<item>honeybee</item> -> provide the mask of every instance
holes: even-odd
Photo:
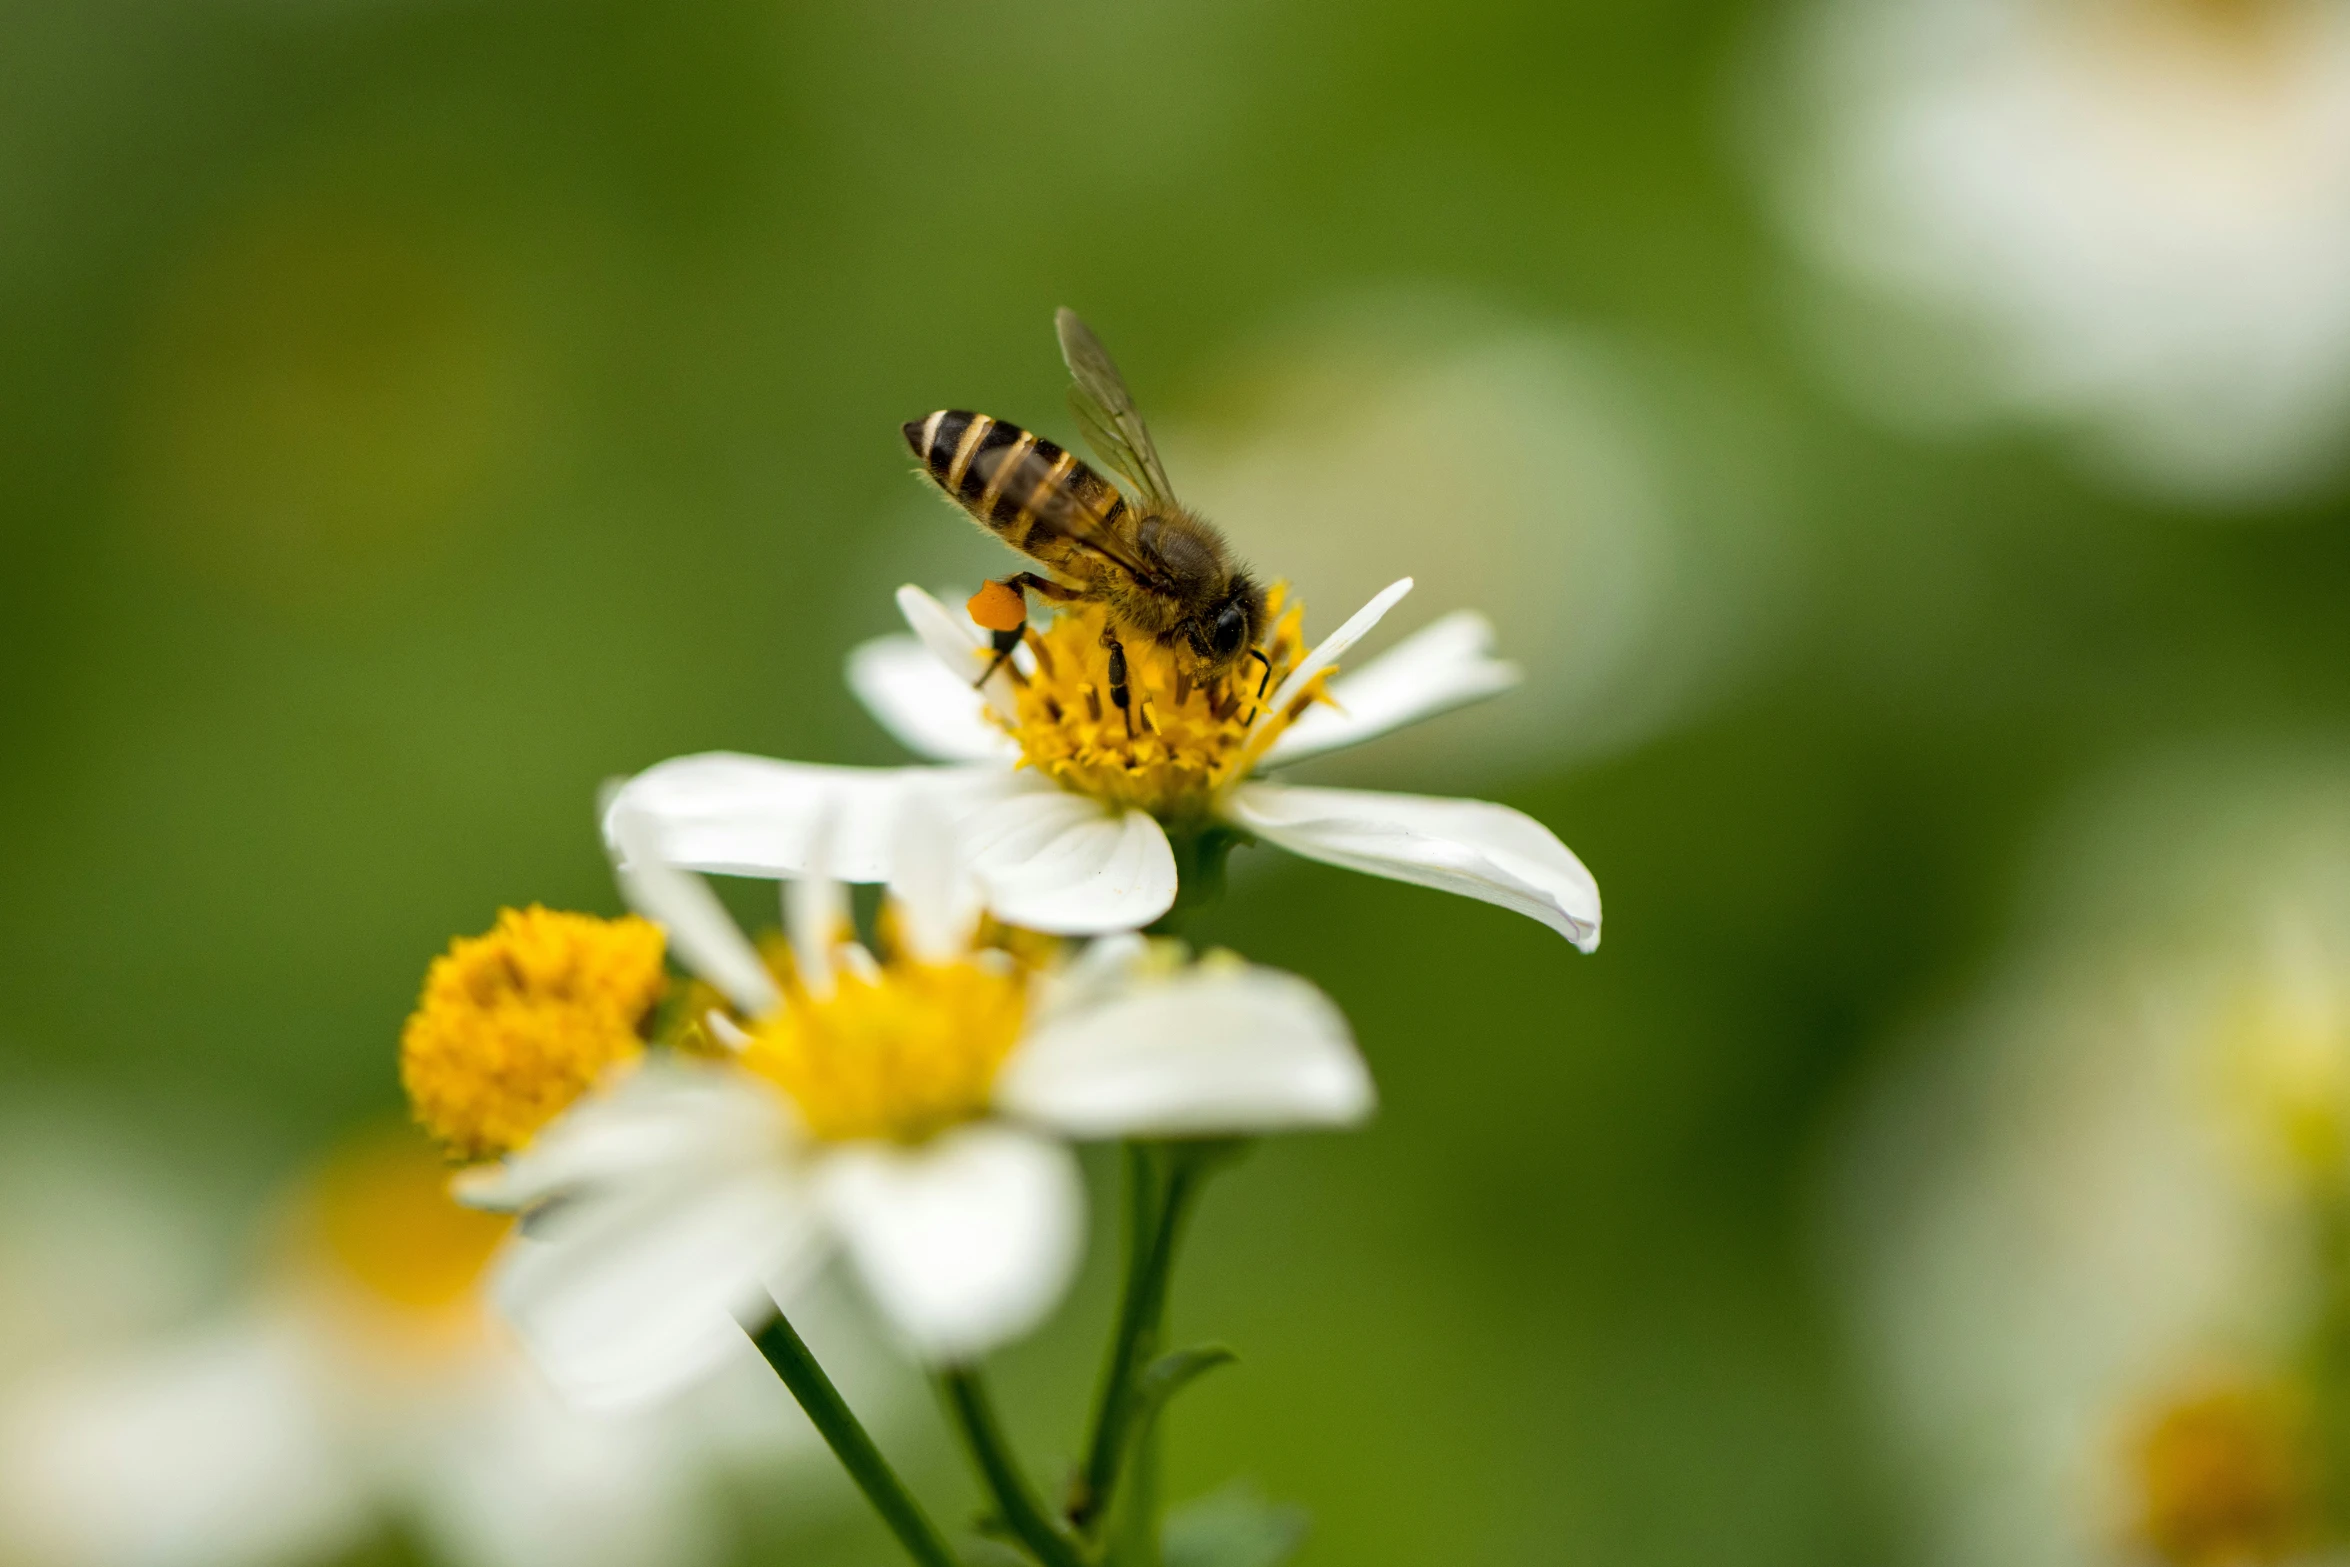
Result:
[[[978,683],[983,685],[1018,646],[1027,630],[1028,592],[1052,602],[1092,602],[1104,605],[1109,696],[1133,730],[1124,635],[1172,649],[1194,683],[1209,687],[1251,656],[1263,664],[1259,697],[1272,662],[1257,645],[1267,619],[1265,590],[1236,561],[1218,529],[1175,499],[1149,432],[1109,354],[1091,330],[1065,307],[1055,317],[1061,350],[1074,380],[1068,396],[1081,431],[1098,457],[1133,487],[1133,501],[1069,451],[1022,428],[966,410],[942,410],[902,426],[906,441],[938,487],[983,527],[1052,574],[1024,571],[986,584],[968,603],[969,614],[992,635],[995,657]]]

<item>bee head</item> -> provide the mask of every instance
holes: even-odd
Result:
[[[1226,592],[1185,628],[1190,645],[1211,676],[1222,673],[1233,666],[1258,640],[1265,618],[1265,593],[1244,573],[1235,573]]]

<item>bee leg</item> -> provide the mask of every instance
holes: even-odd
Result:
[[[974,689],[983,689],[999,670],[1004,668],[1026,635],[1026,626],[1024,621],[1021,626],[1008,631],[991,631],[990,644],[994,654],[986,670],[974,683]],[[1015,681],[1021,680],[1018,668],[1014,666]]]
[[[1027,626],[1027,602],[1021,577],[1004,581],[989,581],[967,602],[966,612],[975,623],[989,632],[994,656],[983,673],[974,683],[974,689],[983,689],[1005,664],[1022,639]]]
[[[1109,652],[1108,680],[1110,700],[1120,710],[1125,722],[1128,737],[1132,739],[1135,734],[1128,681],[1128,666],[1124,647],[1114,634],[1105,628],[1102,639]]]
[[[968,602],[965,609],[976,624],[989,631],[994,656],[984,674],[975,683],[975,688],[983,688],[1004,665],[1029,631],[1026,595],[1032,591],[1050,602],[1065,603],[1086,598],[1086,592],[1025,570],[1001,581],[988,581]]]
[[[1017,591],[1033,591],[1042,597],[1055,602],[1073,602],[1089,597],[1086,590],[1072,587],[1030,571],[1023,571],[1004,580],[1004,586]]]
[[[1256,694],[1258,702],[1263,700],[1272,670],[1272,664],[1268,656],[1260,649],[1251,646],[1246,655],[1257,659],[1263,666],[1260,676],[1259,686]]]

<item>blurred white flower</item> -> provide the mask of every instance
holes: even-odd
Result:
[[[649,1066],[571,1108],[521,1150],[462,1178],[466,1200],[527,1215],[495,1289],[500,1306],[550,1375],[580,1402],[620,1406],[662,1394],[739,1349],[771,1297],[790,1307],[835,1245],[885,1316],[924,1359],[961,1363],[1034,1326],[1060,1299],[1081,1245],[1082,1185],[1067,1138],[1230,1135],[1359,1122],[1373,1107],[1372,1082],[1335,1007],[1303,980],[1220,956],[1187,965],[1135,937],[1097,941],[1070,963],[1024,964],[1003,948],[975,945],[981,912],[943,817],[906,813],[887,917],[896,950],[885,965],[849,938],[838,884],[803,878],[788,893],[791,958],[774,974],[700,879],[669,864],[653,820],[624,811],[614,818],[630,900],[734,1009],[709,1013],[713,1058]]]
[[[891,881],[900,822],[910,807],[951,812],[990,910],[1010,923],[1059,934],[1141,929],[1166,912],[1178,894],[1178,871],[1166,824],[1234,829],[1316,860],[1484,900],[1540,920],[1588,952],[1598,944],[1601,902],[1590,873],[1549,829],[1520,812],[1490,802],[1278,784],[1260,772],[1359,743],[1515,683],[1515,669],[1492,658],[1489,628],[1475,615],[1448,616],[1359,670],[1322,684],[1335,664],[1413,585],[1409,578],[1392,584],[1308,652],[1297,635],[1298,612],[1281,614],[1268,640],[1270,694],[1193,689],[1169,653],[1137,644],[1128,654],[1138,716],[1130,723],[1104,702],[1097,610],[1085,605],[1065,614],[977,690],[991,657],[984,632],[916,587],[901,588],[897,600],[915,635],[867,643],[850,656],[851,685],[897,737],[946,765],[928,768],[850,769],[715,753],[671,759],[625,782],[607,805],[607,835],[632,814],[657,823],[664,852],[691,869],[782,878],[811,874],[824,845],[823,873],[857,881]]]
[[[2336,0],[1815,0],[1775,58],[1768,107],[1747,129],[1797,237],[1859,293],[1815,302],[1821,346],[1870,408],[1937,420],[2017,413],[2076,430],[2097,465],[2147,489],[2210,502],[2271,500],[2338,471],[2350,412],[2350,9]]]
[[[1793,472],[1767,421],[1725,376],[1624,337],[1512,316],[1434,291],[1397,288],[1338,297],[1243,349],[1211,383],[1190,422],[1170,425],[1186,498],[1226,524],[1245,554],[1342,602],[1367,595],[1410,566],[1423,599],[1480,606],[1525,677],[1509,699],[1448,716],[1381,747],[1378,758],[1342,758],[1317,773],[1462,780],[1617,754],[1699,714],[1730,685],[1763,669],[1798,585],[1799,538],[1787,525]]]
[[[0,1388],[15,1386],[26,1374],[110,1348],[183,1320],[220,1286],[218,1202],[202,1178],[166,1179],[152,1150],[78,1105],[45,1098],[19,1098],[0,1112]]]
[[[2058,842],[2044,916],[1977,998],[1921,1036],[1866,1100],[1842,1173],[1841,1261],[1900,1464],[1927,1527],[1928,1560],[1952,1567],[2065,1567],[2109,1560],[2189,1483],[2251,1485],[2265,1470],[2255,1453],[2231,1472],[2210,1456],[2227,1442],[2258,1448],[2266,1377],[2286,1364],[2318,1305],[2313,1204],[2350,1195],[2350,771],[2178,765],[2092,796]],[[2206,1525],[2252,1528],[2276,1521],[2209,1515]]]
[[[705,1561],[721,1542],[712,1485],[724,1465],[819,1449],[755,1354],[670,1408],[630,1420],[593,1420],[568,1411],[485,1318],[478,1281],[508,1226],[448,1199],[445,1168],[415,1133],[399,1130],[352,1141],[320,1168],[288,1207],[271,1267],[216,1319],[137,1344],[87,1347],[11,1384],[0,1404],[0,1558],[34,1567],[204,1567],[314,1560],[351,1548],[392,1517],[411,1525],[437,1557],[462,1567]]]

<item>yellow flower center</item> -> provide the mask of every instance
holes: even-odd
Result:
[[[2245,1386],[2223,1386],[2184,1397],[2162,1411],[2145,1434],[2138,1451],[2139,1533],[2157,1557],[2175,1567],[2235,1567],[2282,1560],[2308,1544],[2314,1519],[2312,1482],[2301,1430],[2288,1400],[2272,1390]]]
[[[786,1008],[755,1025],[739,1060],[785,1091],[813,1136],[828,1140],[879,1139],[915,1143],[985,1112],[997,1072],[1019,1037],[1025,1006],[1026,985],[1015,963],[982,960],[935,964],[900,960],[872,970],[843,969],[830,996],[817,997],[795,987]]]
[[[2289,993],[2273,982],[2249,987],[2220,1021],[2221,1059],[2233,1105],[2248,1122],[2254,1149],[2314,1186],[2329,1187],[2338,1182],[2350,1160],[2350,1035],[2331,1007],[2311,1005],[2308,998]]]
[[[503,911],[490,934],[458,940],[430,966],[419,1004],[402,1033],[401,1075],[417,1119],[452,1155],[465,1160],[492,1158],[520,1147],[614,1066],[635,1060],[644,1049],[640,1029],[664,993],[663,938],[657,926],[636,917],[608,920],[536,907]]]
[[[1268,698],[1308,651],[1302,639],[1302,605],[1286,602],[1286,586],[1276,585],[1268,594],[1269,629],[1261,643],[1272,670],[1250,658],[1208,686],[1195,685],[1175,651],[1144,639],[1125,640],[1131,720],[1110,703],[1104,608],[1091,603],[1068,606],[1031,636],[1037,667],[1014,685],[1017,720],[1008,726],[1022,747],[1025,762],[1072,790],[1174,820],[1205,815],[1216,794],[1243,777],[1266,746],[1323,694],[1327,670],[1251,735],[1261,687]]]

